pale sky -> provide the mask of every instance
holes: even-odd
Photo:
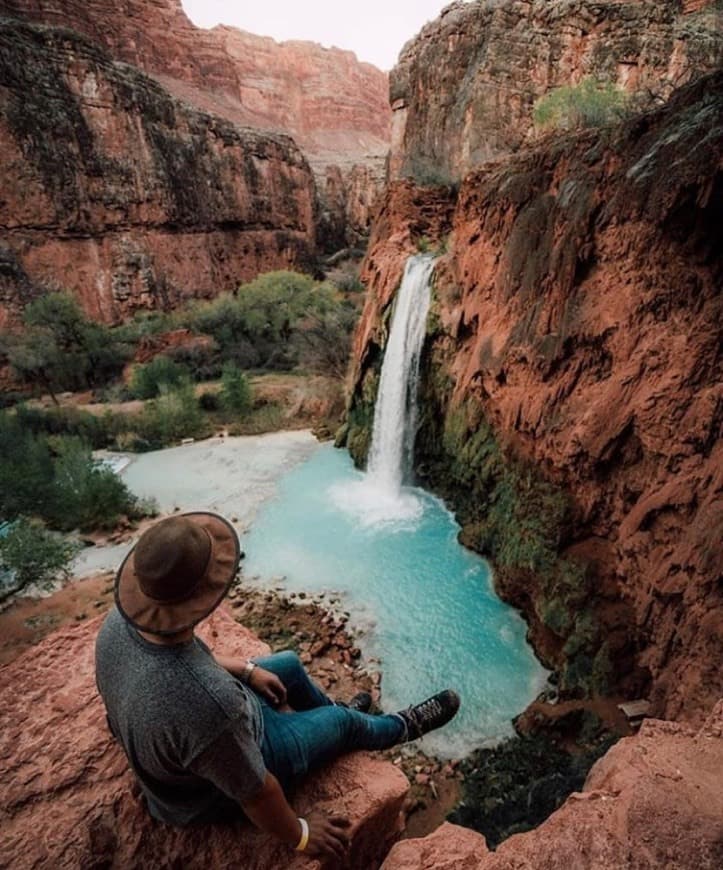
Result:
[[[208,28],[220,23],[230,25],[263,36],[270,36],[279,41],[298,39],[314,41],[328,47],[334,46],[354,51],[360,60],[372,63],[384,70],[391,69],[406,41],[415,36],[425,23],[436,18],[440,12],[452,0],[360,0],[356,2],[342,2],[336,0],[214,0],[182,0],[185,12],[197,26]]]

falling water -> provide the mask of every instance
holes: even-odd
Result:
[[[409,258],[398,294],[382,369],[375,411],[368,472],[371,481],[379,488],[395,494],[399,494],[405,476],[411,468],[417,421],[417,399],[420,357],[424,340],[431,293],[430,287],[435,258],[428,255],[417,255]]]

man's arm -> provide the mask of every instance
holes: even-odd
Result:
[[[285,705],[287,697],[286,689],[278,676],[258,666],[254,666],[247,680],[249,686],[275,706]],[[219,665],[237,678],[242,679],[249,660],[240,658],[220,655],[213,653],[214,658]]]
[[[268,771],[262,788],[253,798],[244,801],[241,805],[246,815],[258,828],[281,839],[292,847],[296,847],[302,836],[302,827],[295,813],[288,803],[278,780]],[[340,817],[328,817],[316,811],[308,814],[307,821],[309,828],[309,840],[305,851],[312,855],[334,857],[343,860],[349,844],[349,839],[345,829],[350,825],[347,819]]]

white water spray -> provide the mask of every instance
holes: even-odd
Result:
[[[411,469],[417,421],[417,398],[419,375],[419,366],[431,296],[431,277],[435,259],[427,254],[409,257],[398,294],[394,311],[382,369],[375,410],[368,471],[369,477],[382,489],[395,494],[399,494],[405,476]]]

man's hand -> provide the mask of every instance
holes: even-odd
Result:
[[[248,679],[248,685],[258,693],[263,696],[274,706],[280,706],[286,704],[287,694],[286,689],[278,676],[258,666],[253,668]]]
[[[350,825],[349,820],[341,816],[328,816],[321,812],[315,811],[305,816],[309,827],[309,840],[305,852],[311,855],[329,858],[334,858],[343,861],[349,851],[349,837],[347,830]]]
[[[280,679],[274,674],[257,665],[253,669],[248,679],[248,685],[265,698],[273,705],[280,708],[286,704],[287,696],[286,689]],[[213,655],[218,664],[237,678],[241,679],[250,660],[220,655]]]

